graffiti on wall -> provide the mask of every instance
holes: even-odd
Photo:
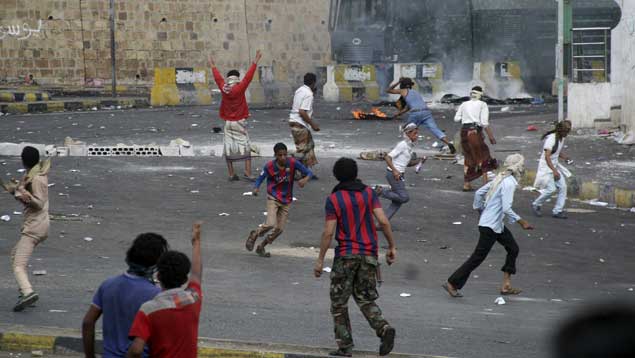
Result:
[[[34,35],[39,37],[42,32],[42,20],[39,20],[37,29],[31,27],[26,22],[21,25],[0,25],[0,41],[8,37],[14,37],[18,40],[25,40],[30,38]]]

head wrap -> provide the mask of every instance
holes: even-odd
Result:
[[[228,77],[227,78],[225,84],[223,88],[223,92],[228,93],[231,91],[232,87],[240,82],[240,78],[237,76],[230,76]]]
[[[481,87],[477,86],[475,87],[473,87],[470,93],[470,97],[475,100],[479,100],[481,99],[483,95],[483,91]]]
[[[512,154],[505,159],[504,166],[503,170],[497,175],[493,181],[492,185],[486,196],[486,201],[487,203],[496,192],[503,180],[510,176],[514,176],[516,179],[520,179],[524,170],[524,157],[519,154]]]

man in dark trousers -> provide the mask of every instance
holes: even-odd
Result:
[[[395,330],[383,317],[380,309],[375,302],[379,296],[376,288],[378,268],[378,249],[379,245],[373,217],[380,223],[389,246],[386,256],[387,264],[393,264],[396,258],[396,249],[390,224],[382,209],[376,193],[357,179],[357,164],[352,158],[340,158],[334,165],[333,172],[339,183],[333,190],[331,195],[327,198],[325,207],[326,221],[322,236],[319,256],[314,268],[314,276],[321,277],[325,255],[335,234],[338,244],[336,248],[331,277],[330,295],[331,299],[331,311],[334,320],[335,336],[338,349],[329,355],[352,357],[353,342],[347,304],[351,294],[367,320],[381,340],[379,354],[383,356],[389,354],[394,346]]]
[[[474,252],[462,266],[454,272],[443,286],[451,297],[463,297],[459,290],[464,286],[471,274],[485,259],[496,241],[505,247],[507,254],[506,262],[502,268],[504,275],[500,294],[505,295],[517,295],[522,291],[511,286],[511,275],[516,274],[516,260],[519,252],[519,248],[512,234],[504,225],[504,219],[506,215],[510,223],[517,223],[525,230],[533,230],[532,226],[515,213],[512,208],[515,190],[524,170],[524,157],[519,154],[512,154],[505,160],[504,169],[495,179],[484,186],[476,192],[473,207],[480,212],[479,229],[480,237]]]

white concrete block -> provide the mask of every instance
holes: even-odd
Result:
[[[87,150],[87,146],[84,144],[80,145],[71,145],[67,148],[69,148],[69,155],[72,156],[86,156],[88,151]]]
[[[179,146],[179,148],[180,156],[187,157],[191,157],[195,156],[194,148],[191,146]]]
[[[180,155],[180,148],[177,146],[162,146],[161,145],[160,150],[162,156],[172,157],[176,157]]]
[[[56,156],[64,156],[64,157],[69,155],[69,148],[67,147],[56,147]]]
[[[604,83],[570,83],[568,87],[568,112],[567,116],[572,122],[574,128],[594,128],[594,119],[605,119],[611,117],[611,83]]]
[[[21,153],[21,149],[19,145],[15,143],[0,143],[0,155],[5,156],[19,156]]]

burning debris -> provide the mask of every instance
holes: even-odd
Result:
[[[379,108],[373,107],[370,112],[364,112],[363,110],[359,109],[354,110],[351,112],[355,120],[388,120],[393,118],[386,115],[388,114],[382,112]]]

